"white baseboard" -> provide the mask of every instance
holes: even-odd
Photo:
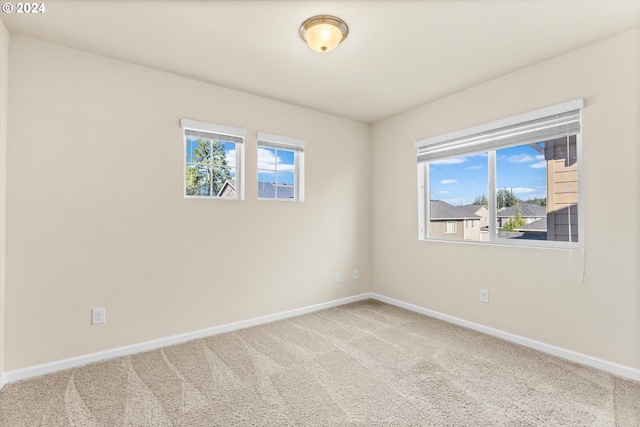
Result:
[[[196,339],[233,331],[276,321],[354,302],[372,298],[371,292],[358,295],[282,312],[195,331],[154,340],[80,356],[44,364],[8,371],[0,379],[0,389],[4,384],[86,365],[92,363],[152,350],[167,346],[181,343]]]
[[[386,303],[435,318],[493,336],[562,358],[608,372],[623,377],[638,381],[640,381],[640,370],[566,349],[530,339],[503,331],[448,315],[381,295],[372,292],[370,298]]]
[[[640,370],[544,343],[431,310],[388,297],[374,293],[369,292],[354,296],[278,313],[191,332],[140,343],[30,367],[9,371],[0,376],[0,390],[6,384],[30,378],[77,367],[92,363],[151,350],[188,341],[268,323],[362,300],[373,299],[487,334],[575,362],[596,368],[616,375],[634,380],[640,381]]]

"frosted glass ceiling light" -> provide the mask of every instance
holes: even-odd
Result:
[[[348,36],[348,28],[345,22],[336,17],[328,15],[319,15],[310,18],[303,22],[299,31],[300,37],[314,50],[320,52],[328,52],[332,50]]]

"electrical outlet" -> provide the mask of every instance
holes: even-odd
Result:
[[[102,307],[100,308],[93,308],[91,312],[92,314],[92,320],[91,325],[104,324],[106,321],[106,308]]]
[[[335,275],[335,283],[340,283],[341,281],[341,277],[340,272],[336,272]]]
[[[354,269],[353,272],[353,280],[357,280],[359,276],[358,270],[356,269]]]
[[[489,303],[489,291],[485,289],[481,289],[480,292],[480,301],[484,303]]]

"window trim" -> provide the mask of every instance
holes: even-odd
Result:
[[[183,155],[183,168],[182,177],[183,197],[187,199],[214,200],[244,200],[245,190],[245,181],[244,177],[245,163],[245,141],[247,133],[246,129],[188,119],[180,119],[180,125],[183,130],[183,143],[182,147]],[[186,172],[186,152],[185,148],[186,144],[186,130],[196,131],[230,136],[242,139],[243,142],[236,142],[236,197],[198,196],[187,195],[185,182]]]
[[[584,228],[584,207],[582,145],[582,133],[581,124],[584,99],[578,99],[498,120],[440,135],[416,141],[413,145],[420,157],[420,149],[435,144],[439,144],[456,139],[469,137],[534,120],[579,109],[579,131],[570,134],[576,136],[576,154],[578,165],[578,188],[579,202],[577,207],[578,211],[578,242],[571,242],[544,240],[526,240],[522,239],[514,240],[497,237],[496,186],[496,161],[495,154],[496,150],[514,145],[508,145],[496,148],[490,148],[481,152],[488,152],[488,167],[489,241],[477,241],[442,239],[430,237],[431,220],[429,207],[430,193],[430,184],[429,161],[418,161],[417,167],[418,209],[418,239],[422,241],[442,241],[456,243],[488,245],[486,244],[545,248],[554,249],[583,249],[585,245]],[[463,151],[457,154],[461,156],[471,154]],[[450,157],[457,155],[453,153]]]
[[[258,200],[263,201],[294,202],[304,202],[305,196],[304,159],[305,149],[307,146],[307,141],[301,139],[261,132],[257,132],[257,148],[263,147],[293,151],[294,155],[294,199],[262,198],[258,196]],[[257,163],[256,170],[258,170]]]

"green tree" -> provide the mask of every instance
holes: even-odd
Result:
[[[519,203],[516,203],[516,216],[509,219],[502,227],[503,231],[511,232],[515,231],[526,224],[525,220],[522,218]]]
[[[497,193],[497,208],[499,209],[512,206],[521,201],[514,195],[512,190],[500,189]]]
[[[187,195],[215,196],[219,191],[226,180],[231,179],[230,167],[227,160],[223,145],[220,141],[198,138],[196,141],[197,145],[191,154],[191,162],[187,163],[185,181]]]
[[[488,201],[485,195],[483,194],[482,196],[478,196],[474,199],[473,204],[476,205],[483,205],[487,207],[488,207]]]

